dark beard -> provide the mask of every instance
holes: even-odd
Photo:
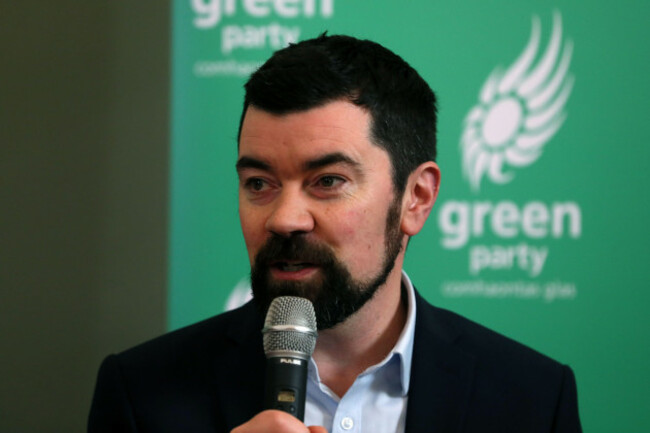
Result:
[[[395,264],[396,259],[401,249],[402,234],[399,228],[400,214],[400,200],[395,198],[388,210],[385,233],[385,251],[381,271],[367,281],[355,281],[346,266],[338,260],[332,250],[327,245],[307,240],[304,234],[296,234],[286,238],[273,234],[257,254],[251,270],[251,283],[254,299],[263,312],[266,312],[272,300],[278,296],[297,296],[307,298],[313,303],[319,330],[329,329],[344,321],[365,305],[374,295],[379,287],[385,283]],[[281,261],[299,261],[305,263],[310,263],[319,266],[321,276],[320,281],[303,282],[299,281],[288,281],[272,282],[270,276],[269,263]]]

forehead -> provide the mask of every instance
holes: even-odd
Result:
[[[322,153],[341,152],[360,155],[371,150],[384,150],[373,145],[370,139],[370,115],[366,110],[346,101],[334,101],[322,106],[304,111],[279,115],[270,113],[253,106],[248,107],[242,126],[239,147],[239,156],[252,156],[248,153],[259,154],[282,154],[286,157],[312,157]]]

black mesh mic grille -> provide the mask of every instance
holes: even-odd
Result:
[[[315,315],[312,303],[304,298],[288,296],[274,298],[268,310],[263,331],[263,337],[264,351],[267,357],[274,356],[279,356],[288,352],[295,352],[297,356],[304,358],[310,357],[315,347],[317,334],[317,327]]]

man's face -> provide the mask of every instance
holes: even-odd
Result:
[[[251,265],[251,281],[255,298],[265,309],[275,296],[294,295],[306,297],[314,303],[319,329],[327,329],[340,323],[364,305],[392,272],[401,248],[403,236],[400,230],[401,202],[394,194],[391,176],[391,166],[388,154],[370,142],[370,115],[364,110],[346,101],[336,101],[311,110],[279,116],[251,107],[247,111],[242,127],[237,168],[239,176],[239,214]]]

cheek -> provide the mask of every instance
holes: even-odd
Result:
[[[378,258],[383,257],[384,247],[385,219],[381,210],[364,209],[359,211],[350,211],[332,221],[336,221],[334,226],[338,235],[342,249],[347,257],[348,263],[352,265],[367,269],[376,267],[374,265]]]
[[[343,245],[356,242],[358,237],[362,237],[362,233],[367,224],[367,211],[349,210],[348,211],[335,213],[328,215],[328,220],[331,221],[331,227],[336,233]]]

